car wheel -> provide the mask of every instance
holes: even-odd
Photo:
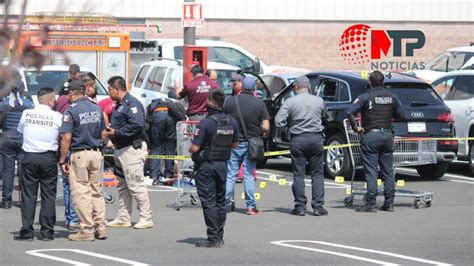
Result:
[[[340,176],[349,177],[352,175],[352,168],[350,160],[348,148],[332,148],[330,149],[326,149],[324,153],[325,172],[327,177],[332,179],[336,176]],[[326,142],[326,146],[345,144],[345,139],[342,133],[338,133],[329,137]]]
[[[474,148],[474,141],[471,141],[470,143],[468,159],[470,168],[470,171],[473,175],[474,173],[474,150],[473,152]]]
[[[257,161],[257,168],[263,168],[265,166],[268,159],[268,157],[266,157],[262,160]]]
[[[431,164],[418,166],[416,167],[417,171],[421,178],[430,179],[437,179],[443,177],[444,175],[447,171],[449,166],[449,162],[440,162],[436,164]]]

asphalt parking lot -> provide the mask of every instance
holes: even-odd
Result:
[[[353,207],[344,207],[343,200],[350,182],[336,183],[332,180],[326,180],[326,206],[329,212],[328,217],[315,217],[308,214],[304,217],[291,216],[292,202],[290,166],[288,159],[270,159],[265,169],[259,169],[256,192],[261,194],[257,205],[261,212],[258,216],[245,216],[244,203],[240,198],[243,185],[237,184],[237,211],[228,215],[225,231],[225,247],[218,249],[196,249],[193,243],[205,237],[205,229],[201,208],[188,205],[177,211],[172,207],[178,193],[172,187],[149,187],[155,225],[153,229],[140,230],[112,228],[108,230],[109,237],[106,241],[84,242],[72,242],[67,240],[68,231],[64,227],[62,199],[58,198],[56,236],[55,241],[43,242],[36,239],[32,242],[18,242],[11,239],[20,227],[20,209],[16,207],[9,210],[0,209],[1,234],[0,265],[118,265],[122,264],[145,265],[226,265],[230,264],[287,265],[369,265],[373,264],[394,265],[413,265],[436,264],[470,265],[474,259],[474,179],[468,175],[466,164],[455,162],[446,176],[438,180],[420,180],[412,169],[397,169],[397,179],[405,180],[404,189],[434,192],[433,205],[428,208],[413,209],[413,199],[403,198],[395,199],[395,213],[355,213],[353,209],[362,203],[361,197],[356,197]],[[107,219],[114,219],[117,209],[117,201],[107,206]],[[114,188],[107,188],[106,191],[116,196]],[[261,181],[267,183],[265,188],[260,188]],[[279,180],[288,176],[286,184]],[[139,220],[135,212],[134,221]],[[381,197],[377,203],[381,206]]]

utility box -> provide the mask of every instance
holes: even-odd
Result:
[[[201,65],[204,71],[208,70],[207,69],[208,54],[207,47],[190,45],[184,45],[183,48],[183,84],[191,80],[192,80],[192,76],[191,69],[193,65]]]

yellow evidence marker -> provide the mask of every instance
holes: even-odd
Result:
[[[261,196],[261,194],[259,193],[254,193],[255,200],[260,200]]]
[[[286,185],[287,183],[286,179],[282,179],[284,178],[280,179],[279,180],[279,185]]]
[[[335,176],[335,182],[338,183],[344,183],[345,181],[344,177],[342,176]]]
[[[265,181],[261,181],[259,187],[262,189],[266,188],[267,184]]]
[[[398,180],[397,182],[397,186],[401,187],[405,186],[405,180]]]
[[[270,175],[269,178],[270,181],[276,181],[276,175]]]

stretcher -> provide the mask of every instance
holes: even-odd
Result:
[[[437,149],[437,141],[432,139],[422,138],[405,138],[395,137],[394,167],[401,166],[410,166],[436,163]],[[348,190],[348,196],[344,198],[344,205],[348,207],[352,206],[355,195],[362,195],[365,203],[365,196],[367,191],[365,183],[354,183],[355,173],[356,169],[362,169],[362,156],[360,148],[361,135],[353,131],[347,118],[344,121],[346,137],[348,141],[349,147],[348,146],[352,167],[351,186]],[[430,207],[434,193],[423,191],[414,191],[403,189],[396,189],[395,198],[402,197],[409,197],[413,198],[414,208],[418,209],[422,203],[427,207]],[[384,196],[384,192],[382,182],[378,181],[378,196]],[[360,126],[360,119],[356,119],[357,126]]]

